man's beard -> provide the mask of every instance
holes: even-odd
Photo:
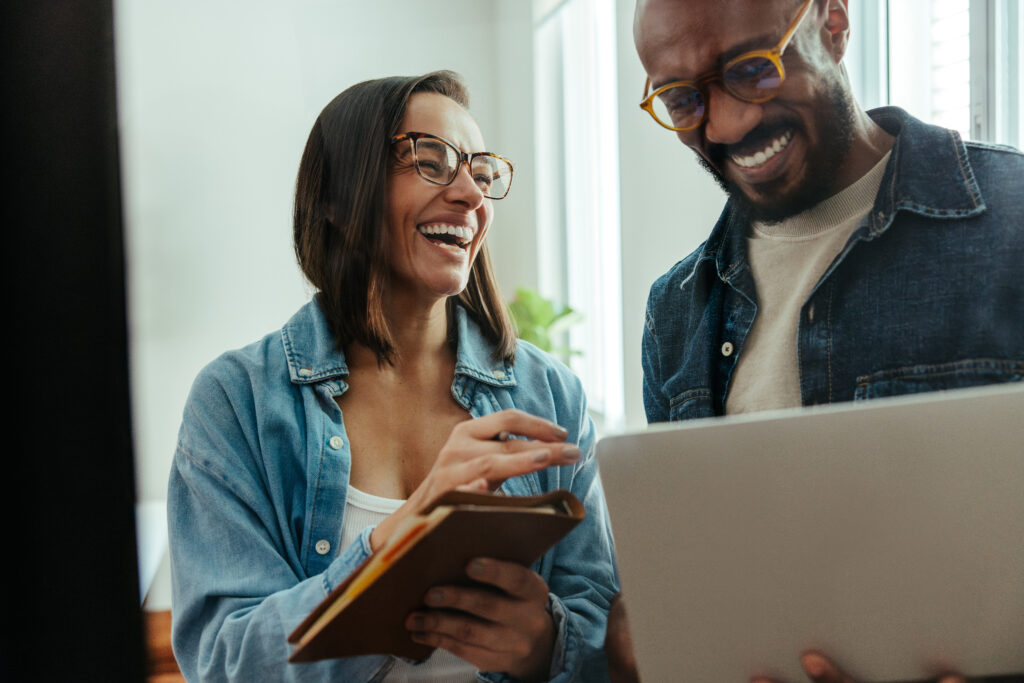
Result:
[[[846,89],[837,81],[832,84],[825,99],[827,106],[817,108],[815,121],[819,142],[815,148],[809,151],[804,176],[797,187],[783,195],[781,186],[784,178],[758,185],[758,192],[770,199],[755,202],[739,187],[720,172],[728,156],[727,145],[708,144],[706,152],[710,160],[699,154],[697,159],[729,196],[736,212],[748,220],[769,223],[780,221],[805,211],[831,196],[840,188],[836,188],[837,173],[846,161],[853,139],[853,118],[852,101]],[[772,133],[756,128],[743,140],[746,144],[753,136],[768,141],[773,137]]]

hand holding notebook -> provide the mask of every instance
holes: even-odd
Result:
[[[491,558],[529,566],[584,519],[583,505],[568,491],[554,491],[541,496],[520,497],[453,491],[444,495],[420,515],[409,517],[390,539],[326,597],[288,638],[296,646],[289,660],[295,662],[374,653],[391,654],[416,659],[428,657],[434,647],[413,641],[406,623],[411,613],[426,606],[424,596],[434,586],[480,586],[466,574],[466,568],[472,558]]]

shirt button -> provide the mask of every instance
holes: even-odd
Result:
[[[344,440],[339,436],[335,435],[330,438],[329,443],[330,447],[335,450],[341,449],[344,444]]]
[[[497,379],[504,379],[506,378],[506,374],[504,371],[500,370],[493,370],[491,375]]]
[[[308,377],[312,375],[313,373],[311,369],[309,368],[302,368],[298,370],[298,374],[303,377]]]
[[[320,555],[326,555],[330,550],[331,546],[330,542],[324,539],[320,539],[315,545],[316,552]]]
[[[807,318],[809,322],[813,322],[814,318],[814,304],[812,303],[808,306]]]
[[[730,342],[724,342],[721,347],[721,352],[723,356],[727,357],[731,356],[734,350],[734,345]]]

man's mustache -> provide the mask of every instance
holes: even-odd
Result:
[[[705,143],[703,153],[708,162],[720,170],[724,167],[726,160],[733,156],[746,156],[762,150],[771,144],[782,134],[801,127],[797,121],[780,120],[767,123],[762,123],[745,135],[743,139],[735,143],[728,144],[714,143]]]

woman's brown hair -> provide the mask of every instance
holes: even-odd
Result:
[[[388,172],[391,161],[391,137],[397,133],[411,96],[420,92],[440,93],[468,109],[469,94],[457,73],[439,70],[418,77],[391,77],[361,82],[340,93],[323,109],[312,128],[299,165],[294,211],[294,245],[298,262],[305,276],[318,289],[318,299],[339,349],[355,341],[374,351],[379,362],[392,362],[395,350],[382,303],[388,275],[387,231],[384,225]],[[495,279],[486,243],[482,244],[472,265],[466,290],[448,300],[449,322],[453,315],[453,299],[461,304],[495,346],[494,359],[514,360],[516,332]]]

